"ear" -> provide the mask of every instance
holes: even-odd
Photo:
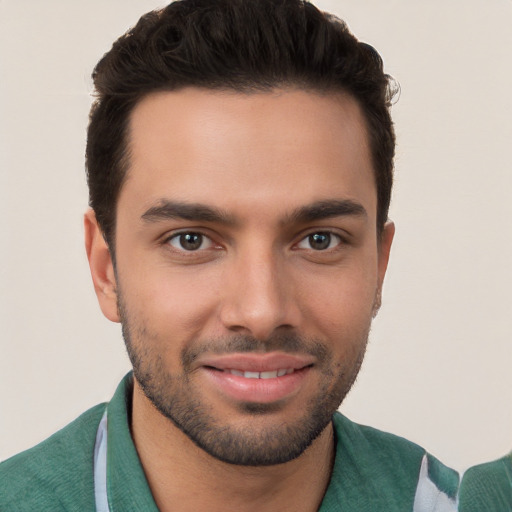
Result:
[[[84,216],[85,245],[93,283],[100,307],[105,317],[114,322],[120,322],[117,304],[117,291],[114,268],[110,251],[97,221],[93,210],[89,209]]]
[[[377,242],[378,244],[378,285],[373,308],[373,316],[376,317],[381,305],[382,287],[388,264],[392,242],[395,234],[395,226],[392,221],[388,221],[384,226],[383,230]]]

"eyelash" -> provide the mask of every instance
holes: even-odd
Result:
[[[191,231],[183,231],[175,233],[168,237],[164,239],[163,243],[166,245],[170,245],[174,249],[180,252],[187,253],[195,253],[201,250],[205,250],[207,248],[202,247],[205,242],[209,243],[207,249],[215,245],[211,237],[199,231],[189,230]],[[195,249],[190,250],[184,249],[181,238],[187,236],[196,236],[201,238],[200,246]],[[181,248],[175,246],[172,242],[176,240],[181,246]]]
[[[346,242],[343,237],[339,234],[332,231],[326,230],[320,230],[316,231],[313,231],[305,235],[295,246],[299,247],[300,244],[309,242],[311,246],[312,237],[326,236],[328,240],[328,246],[322,249],[315,249],[311,247],[305,249],[310,250],[316,252],[325,252],[335,250],[339,245],[343,245]],[[336,241],[336,245],[333,247],[331,247],[331,243]]]
[[[192,254],[215,247],[215,243],[211,237],[199,231],[189,230],[191,231],[180,231],[169,236],[162,242],[166,245],[169,245],[178,252]],[[336,250],[339,246],[347,243],[346,239],[338,233],[330,230],[315,230],[303,235],[299,242],[295,243],[293,247],[299,249],[303,249],[310,250],[317,253],[332,251]],[[328,246],[322,249],[315,249],[311,247],[300,247],[300,244],[307,243],[314,236],[328,236]],[[200,244],[197,248],[188,250],[183,245],[183,241],[180,237],[193,236],[200,237]],[[182,247],[178,247],[171,242],[176,241]],[[333,238],[336,243],[335,247],[330,247],[333,241]],[[208,244],[208,247],[202,247],[205,242]]]

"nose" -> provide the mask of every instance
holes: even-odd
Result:
[[[265,340],[276,331],[286,329],[292,329],[298,327],[300,319],[300,313],[299,306],[294,298],[294,284],[288,274],[285,261],[269,251],[265,252],[260,251],[256,252],[252,251],[238,256],[230,267],[225,278],[220,315],[223,326],[230,331],[253,336],[255,339]]]

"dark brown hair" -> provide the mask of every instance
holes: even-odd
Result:
[[[289,86],[322,92],[347,92],[358,101],[365,117],[374,169],[378,203],[377,224],[380,232],[387,218],[391,194],[395,137],[389,109],[394,90],[392,81],[383,71],[382,59],[370,45],[358,41],[349,31],[344,22],[332,15],[320,11],[311,3],[301,0],[177,0],[163,9],[145,14],[132,29],[118,39],[98,63],[93,73],[96,98],[91,110],[86,153],[86,164],[89,189],[89,201],[111,250],[114,251],[114,242],[117,199],[129,166],[127,131],[131,112],[140,99],[153,91],[174,90],[188,86],[212,89],[227,89],[244,93],[263,91]]]

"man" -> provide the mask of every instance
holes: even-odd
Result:
[[[394,511],[455,510],[458,476],[419,447],[400,438],[355,424],[335,412],[354,382],[362,362],[372,319],[377,313],[395,226],[386,218],[391,194],[394,135],[388,108],[394,90],[374,49],[354,38],[342,22],[299,0],[184,0],[142,17],[137,26],[118,40],[93,71],[98,98],[92,108],[88,134],[87,163],[91,210],[85,214],[86,247],[97,297],[105,317],[120,323],[134,372],[123,380],[110,403],[98,405],[44,443],[2,464],[0,508],[8,510],[193,510]]]

